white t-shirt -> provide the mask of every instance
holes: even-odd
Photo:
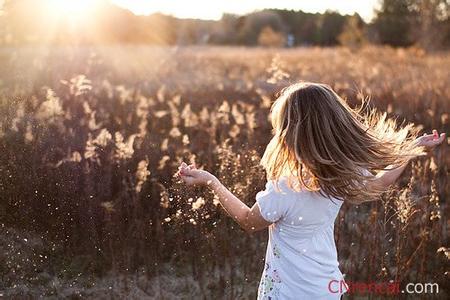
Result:
[[[269,227],[269,237],[265,260],[265,264],[258,290],[258,299],[340,299],[342,289],[338,290],[343,281],[343,276],[338,267],[337,254],[334,237],[334,222],[341,206],[342,201],[321,196],[319,192],[302,191],[298,192],[288,187],[286,177],[278,180],[278,190],[270,180],[266,185],[266,189],[256,194],[256,200],[259,206],[262,217],[272,223]]]

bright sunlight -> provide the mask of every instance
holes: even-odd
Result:
[[[57,0],[48,0],[49,11],[61,17],[79,17],[88,12],[92,11],[96,1],[88,0],[65,1]]]

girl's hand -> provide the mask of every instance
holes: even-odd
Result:
[[[422,136],[416,139],[416,142],[418,146],[422,146],[428,148],[432,148],[440,144],[444,141],[446,134],[444,133],[439,134],[437,130],[433,130],[433,134],[426,134],[426,133]]]
[[[200,170],[196,169],[195,165],[189,165],[189,166],[185,163],[183,162],[180,166],[177,175],[188,185],[203,185],[208,184],[214,180],[215,178],[213,175],[208,172],[204,170]]]

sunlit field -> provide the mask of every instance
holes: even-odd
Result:
[[[64,297],[105,299],[146,298],[171,299],[255,299],[267,242],[266,230],[247,236],[220,208],[212,193],[202,189],[186,187],[173,177],[181,161],[191,161],[212,172],[250,206],[254,203],[256,193],[264,188],[265,174],[258,165],[265,146],[272,136],[268,119],[270,106],[277,92],[287,84],[302,80],[328,83],[354,106],[369,96],[371,106],[387,112],[388,116],[414,123],[425,131],[433,129],[450,133],[450,56],[449,52],[426,54],[422,50],[367,47],[354,51],[343,48],[309,48],[275,49],[226,47],[152,47],[148,46],[94,47],[51,47],[0,48],[0,295],[12,298]],[[448,178],[450,162],[447,142],[426,156],[414,160],[394,189],[383,194],[382,201],[355,206],[345,203],[335,224],[341,271],[353,282],[390,281],[439,283],[439,298],[447,299],[449,295],[449,212],[450,189]]]

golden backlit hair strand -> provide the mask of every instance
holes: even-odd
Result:
[[[271,107],[271,119],[274,135],[267,147],[261,162],[266,171],[269,180],[277,181],[283,176],[298,179],[298,186],[311,191],[319,191],[325,195],[355,203],[367,201],[378,195],[380,191],[364,183],[372,177],[367,171],[372,173],[384,170],[390,166],[398,166],[406,162],[411,158],[424,152],[414,144],[419,130],[411,124],[399,126],[397,122],[374,110],[353,109],[326,84],[303,82],[286,87]]]

